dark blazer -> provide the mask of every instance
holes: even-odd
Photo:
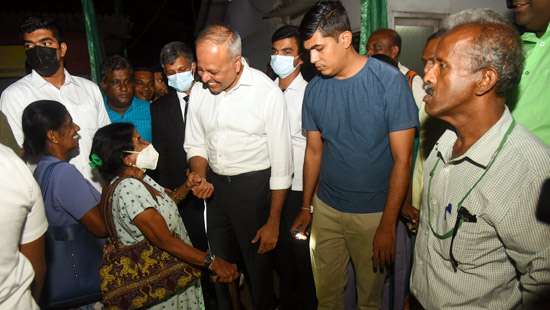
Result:
[[[183,119],[179,100],[175,91],[171,89],[169,93],[163,96],[151,103],[152,139],[153,145],[159,154],[159,158],[156,170],[152,171],[150,175],[160,185],[169,189],[173,189],[185,182],[186,178],[186,170],[188,167],[186,153],[183,147],[185,135],[185,123]]]
[[[185,135],[185,123],[183,119],[182,112],[177,94],[172,88],[169,93],[153,102],[150,107],[151,112],[153,144],[155,148],[159,153],[159,158],[156,170],[150,171],[149,175],[158,183],[162,186],[169,189],[173,189],[183,184],[186,179],[186,171],[188,167],[186,153],[183,148]],[[205,251],[208,249],[208,244],[205,231],[203,214],[204,210],[204,206],[202,201],[191,194],[178,204],[179,210],[193,246]]]

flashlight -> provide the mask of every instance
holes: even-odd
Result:
[[[297,230],[296,230],[292,232],[292,235],[295,240],[307,240],[308,235]]]

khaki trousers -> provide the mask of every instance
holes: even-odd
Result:
[[[385,274],[381,272],[375,272],[372,261],[372,252],[373,238],[382,216],[382,212],[362,214],[341,212],[329,206],[315,196],[313,202],[314,212],[311,230],[310,251],[319,310],[344,310],[344,293],[347,276],[347,266],[351,258],[355,273],[357,292],[357,309],[379,309],[381,304],[383,285]]]

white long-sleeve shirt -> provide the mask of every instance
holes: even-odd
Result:
[[[196,83],[191,90],[184,148],[189,159],[195,156],[199,156],[207,159],[210,167],[216,174],[231,176],[249,172],[262,170],[271,167],[270,188],[274,190],[290,188],[293,170],[289,126],[285,102],[281,91],[264,73],[249,67],[243,59],[243,71],[237,83],[231,90],[214,95],[200,83]]]
[[[303,168],[306,145],[306,139],[304,131],[302,129],[302,111],[303,99],[307,83],[300,73],[289,85],[284,92],[284,96],[288,114],[292,147],[294,172],[292,182],[292,190],[297,191],[302,191],[303,185]],[[279,79],[275,79],[275,84],[278,85]]]
[[[93,137],[97,129],[110,123],[99,88],[96,84],[86,79],[70,75],[65,69],[65,83],[58,89],[34,71],[14,83],[4,90],[0,98],[0,109],[6,116],[18,144],[22,146],[24,138],[22,127],[22,115],[25,108],[34,101],[43,100],[56,100],[66,107],[74,122],[80,127],[79,154],[70,161],[97,189],[101,189],[100,184],[93,179],[91,169],[89,165],[89,159]]]

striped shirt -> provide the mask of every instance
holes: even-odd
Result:
[[[431,226],[436,233],[443,234],[453,229],[457,217],[458,203],[473,186],[486,169],[512,122],[511,113],[506,109],[499,121],[461,156],[452,159],[452,150],[457,137],[453,131],[447,130],[439,140],[425,163],[423,200],[419,228],[415,247],[414,262],[411,278],[411,290],[425,309],[511,309],[528,300],[532,300],[544,290],[550,289],[550,227],[537,221],[534,215],[541,185],[546,178],[550,177],[550,149],[518,123],[512,130],[504,146],[483,178],[461,205],[477,217],[477,223],[464,222],[457,232],[453,246],[453,255],[458,264],[456,273],[451,265],[450,252],[451,238],[441,240],[431,231],[429,216],[431,212]],[[430,183],[430,173],[438,160],[438,164]],[[428,202],[428,188],[431,182],[431,190]]]

